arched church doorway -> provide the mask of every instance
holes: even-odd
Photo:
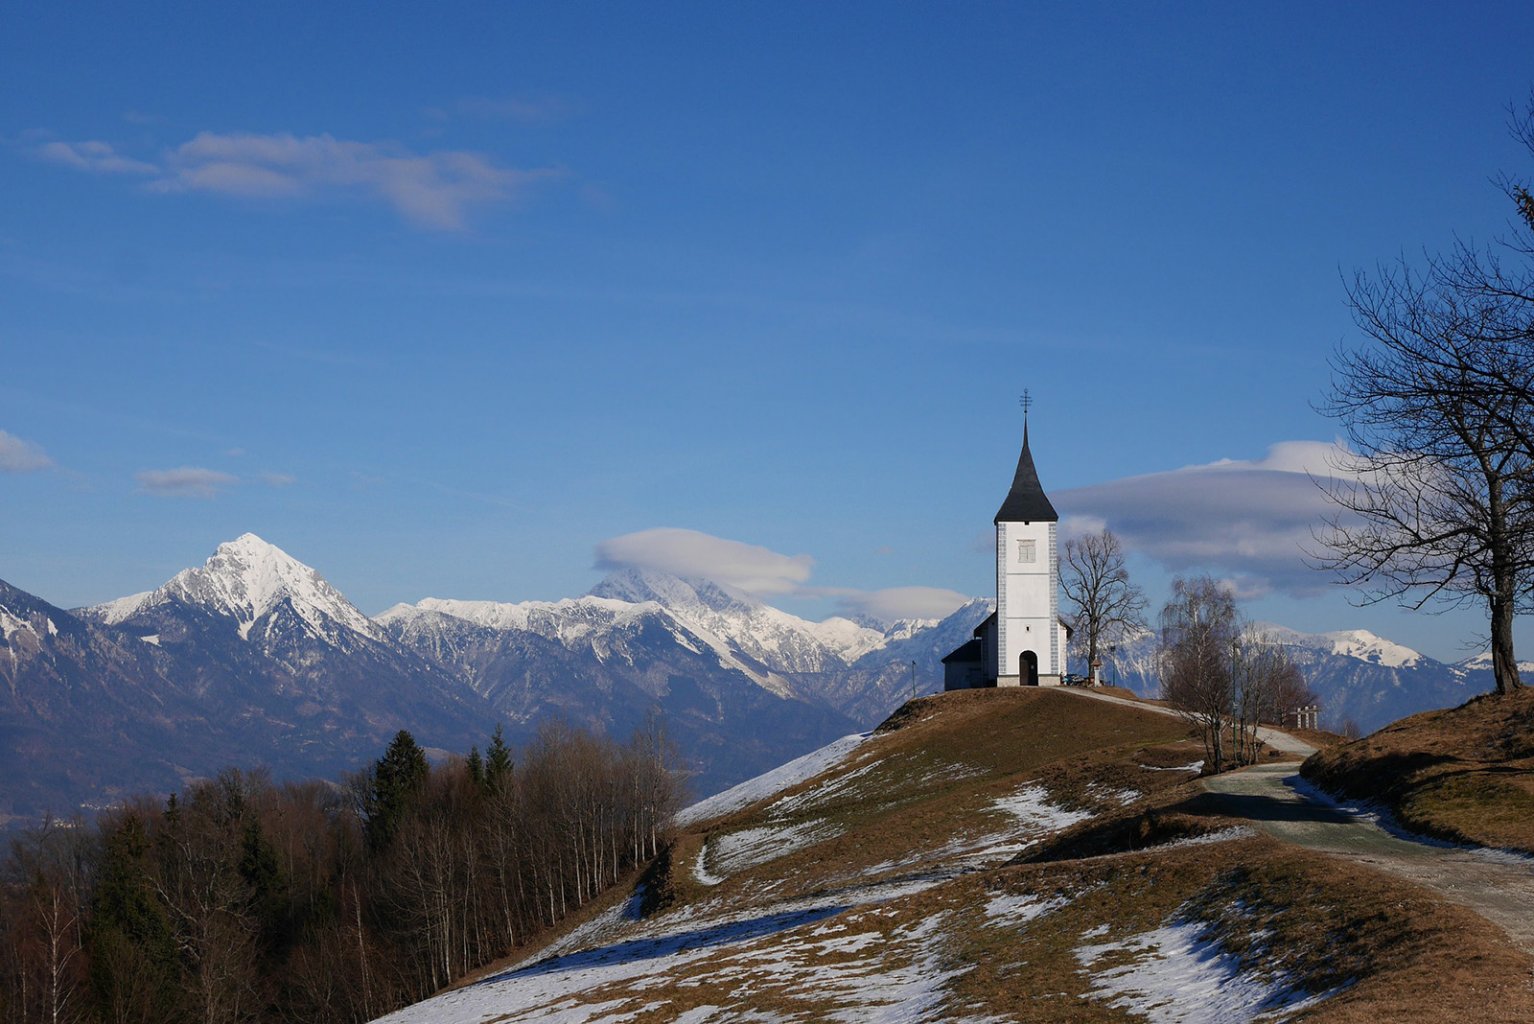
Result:
[[[1038,656],[1032,650],[1023,652],[1020,658],[1019,673],[1021,685],[1035,686],[1039,685]]]

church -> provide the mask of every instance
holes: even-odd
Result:
[[[1030,449],[1026,416],[1022,446],[1011,488],[994,519],[996,535],[996,611],[975,629],[973,638],[943,658],[945,690],[1021,685],[1059,685],[1064,682],[1069,629],[1059,615],[1058,515],[1041,486]]]

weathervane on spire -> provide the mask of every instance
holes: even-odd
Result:
[[[1019,403],[1024,412],[1025,426],[1027,425],[1028,415],[1030,409],[1033,402],[1030,394],[1029,389],[1025,388],[1019,399]]]

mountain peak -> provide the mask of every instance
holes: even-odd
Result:
[[[202,566],[181,571],[156,590],[110,601],[87,610],[93,618],[114,625],[168,602],[180,602],[236,621],[240,638],[248,640],[253,626],[286,602],[317,637],[335,638],[337,626],[379,640],[381,630],[312,568],[257,535],[247,532],[232,540],[221,543]]]
[[[262,558],[277,557],[292,560],[284,551],[252,532],[245,532],[235,539],[218,544],[215,555],[226,554],[252,558]]]
[[[1310,634],[1269,624],[1259,624],[1259,628],[1280,640],[1325,650],[1332,654],[1356,659],[1389,668],[1413,668],[1424,659],[1420,652],[1363,629],[1349,629]]]
[[[702,607],[714,612],[721,612],[731,609],[744,611],[760,607],[760,602],[737,594],[710,580],[682,577],[658,570],[629,567],[617,571],[606,577],[589,591],[590,596],[621,600],[632,603],[654,602],[673,611]]]
[[[286,599],[300,618],[322,635],[328,635],[327,620],[376,638],[378,628],[311,567],[253,533],[247,533],[220,545],[202,567],[184,570],[157,591],[238,619],[241,638],[247,637],[253,624]]]

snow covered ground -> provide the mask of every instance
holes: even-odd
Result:
[[[678,813],[674,821],[683,827],[735,812],[810,779],[845,759],[849,754],[871,736],[868,732],[846,736],[774,769],[691,805]]]
[[[1292,1014],[1324,998],[1331,993],[1307,994],[1282,975],[1264,978],[1222,947],[1217,935],[1205,921],[1179,921],[1115,942],[1082,945],[1075,952],[1084,969],[1090,974],[1094,991],[1111,997],[1108,1004],[1144,1017],[1153,1024],[1242,1024],[1280,1013]],[[1114,954],[1114,966],[1097,967],[1098,962]]]

